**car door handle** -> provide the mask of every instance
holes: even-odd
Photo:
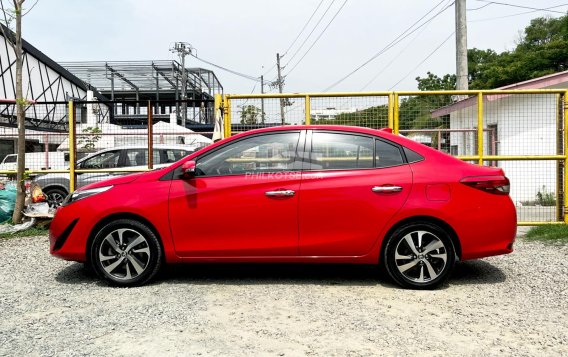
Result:
[[[372,189],[373,192],[380,193],[388,193],[401,192],[403,188],[399,186],[374,186]]]
[[[269,191],[265,192],[265,195],[271,197],[286,197],[293,196],[295,195],[295,191],[291,190],[278,190],[274,191]]]

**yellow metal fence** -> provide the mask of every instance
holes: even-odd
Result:
[[[568,182],[566,170],[568,163],[568,139],[566,131],[568,124],[568,91],[561,89],[545,90],[429,91],[333,93],[316,93],[217,95],[211,108],[223,137],[228,137],[235,133],[268,126],[301,124],[310,125],[320,124],[353,125],[375,128],[390,127],[395,134],[403,135],[472,163],[502,167],[512,183],[511,196],[517,208],[519,225],[568,224],[566,189]],[[30,169],[28,174],[63,173],[69,175],[69,188],[71,192],[75,189],[78,175],[93,173],[134,172],[152,169],[154,165],[152,152],[154,145],[164,142],[163,135],[178,137],[180,133],[172,132],[161,134],[154,132],[154,116],[170,114],[164,103],[137,103],[134,114],[143,118],[137,136],[147,148],[146,169],[120,168],[88,169],[77,167],[77,148],[80,143],[93,143],[88,138],[105,136],[120,137],[128,134],[103,132],[97,133],[77,129],[76,125],[85,111],[77,110],[78,106],[86,106],[92,113],[96,112],[85,103],[71,102],[35,105],[36,117],[47,117],[59,112],[63,129],[55,133],[33,132],[29,137],[45,146],[45,152],[64,146],[68,148],[68,163],[64,169]],[[4,133],[0,132],[0,139],[14,140],[5,128]],[[197,136],[214,134],[213,129],[207,133],[182,134]],[[7,107],[0,110],[7,118],[10,111]],[[3,169],[0,174],[14,174],[13,170]],[[101,149],[93,145],[92,152]]]
[[[429,91],[328,93],[253,94],[219,95],[216,100],[217,107],[223,113],[224,137],[254,128],[278,125],[311,124],[355,125],[375,128],[388,127],[396,134],[405,135],[464,160],[481,165],[501,166],[512,181],[512,197],[517,208],[519,225],[567,224],[565,188],[568,184],[565,172],[568,162],[566,129],[568,122],[567,98],[568,92],[563,89],[544,89],[540,90]]]

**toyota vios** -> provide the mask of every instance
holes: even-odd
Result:
[[[69,260],[85,262],[110,283],[122,286],[141,285],[151,280],[164,263],[197,262],[291,262],[382,264],[394,281],[405,287],[423,289],[436,287],[449,276],[457,260],[467,260],[512,252],[516,229],[516,213],[509,195],[509,181],[501,169],[470,164],[385,130],[338,126],[289,126],[255,130],[233,136],[196,152],[167,167],[154,171],[129,175],[87,185],[69,195],[57,211],[50,228],[50,250],[53,255]]]

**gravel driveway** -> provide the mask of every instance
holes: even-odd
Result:
[[[508,355],[523,356],[545,355],[554,356],[568,355],[568,248],[518,241],[514,254],[458,264],[454,274],[447,285],[436,291],[401,290],[368,266],[310,265],[196,265],[168,267],[153,285],[130,289],[110,288],[93,277],[81,264],[63,261],[49,256],[47,237],[0,239],[0,355],[16,356],[23,355],[252,355],[285,356],[307,355],[330,356],[406,355],[435,356],[448,354],[478,356]]]

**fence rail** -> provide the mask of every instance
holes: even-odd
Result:
[[[565,189],[568,185],[565,172],[568,163],[566,130],[568,119],[567,101],[568,93],[565,89],[539,89],[533,90],[420,91],[380,92],[267,94],[242,94],[218,96],[215,106],[223,112],[225,137],[250,128],[273,125],[316,124],[355,125],[375,128],[388,127],[396,134],[404,135],[464,160],[483,165],[502,166],[512,182],[512,197],[516,205],[520,225],[567,224]]]
[[[66,193],[82,185],[112,174],[146,171],[175,159],[179,153],[172,151],[175,146],[190,151],[211,142],[216,124],[222,137],[256,128],[279,125],[312,124],[354,125],[375,128],[390,127],[395,134],[400,134],[469,162],[502,167],[512,182],[511,196],[516,206],[520,225],[568,224],[566,195],[568,156],[568,139],[566,129],[568,125],[568,91],[561,89],[537,90],[427,91],[324,93],[245,94],[216,95],[214,99],[206,102],[177,101],[47,102],[32,103],[26,109],[26,167],[29,175],[58,174],[66,180]],[[14,103],[1,102],[0,110],[0,174],[10,178],[15,174],[14,157],[17,139]],[[114,157],[110,156],[99,167],[78,165],[83,156],[118,147],[138,148]]]

